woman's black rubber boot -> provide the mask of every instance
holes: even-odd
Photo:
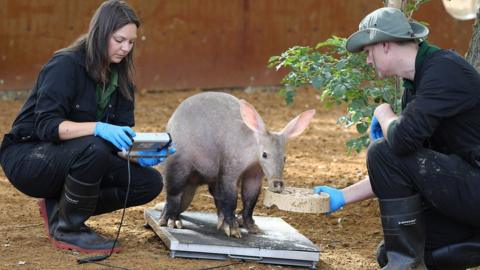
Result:
[[[99,195],[100,181],[93,183],[86,183],[78,180],[69,175],[66,179],[59,203],[58,223],[53,234],[52,242],[58,248],[75,250],[84,253],[92,253],[109,254],[114,244],[114,240],[108,239],[98,234],[83,223],[94,214]],[[118,252],[120,248],[116,245],[113,252]]]

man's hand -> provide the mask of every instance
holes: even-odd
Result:
[[[94,132],[94,136],[98,136],[112,143],[116,147],[120,150],[128,150],[132,143],[132,139],[131,138],[136,136],[136,134],[130,127],[126,126],[119,126],[101,122],[97,122],[95,126]]]
[[[384,137],[382,129],[378,120],[375,116],[373,116],[370,127],[370,134],[371,140],[375,141],[374,142]]]
[[[329,197],[330,210],[327,214],[333,213],[345,205],[345,200],[343,192],[341,190],[327,186],[317,186],[313,188],[313,192],[318,194],[322,192],[329,194],[330,198]]]
[[[167,149],[165,148],[158,152],[144,151],[137,153],[145,157],[139,158],[137,160],[138,164],[143,167],[155,166],[159,164],[165,160],[167,156],[175,153],[176,149],[172,146],[171,146]],[[152,156],[150,157],[147,156]]]
[[[384,103],[377,106],[374,111],[370,128],[370,138],[373,142],[385,136],[389,126],[391,122],[396,120],[398,117],[394,112],[390,104]]]

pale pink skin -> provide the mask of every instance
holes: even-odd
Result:
[[[113,33],[110,37],[108,44],[108,53],[109,59],[111,63],[120,63],[132,50],[137,37],[137,25],[131,23],[124,26]]]

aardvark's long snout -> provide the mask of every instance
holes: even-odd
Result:
[[[279,179],[274,179],[270,181],[269,180],[269,185],[268,189],[273,192],[277,193],[281,193],[282,192],[284,188],[284,184],[283,180]]]

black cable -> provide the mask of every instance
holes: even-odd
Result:
[[[106,259],[110,257],[113,253],[113,251],[118,240],[121,229],[124,219],[130,188],[131,177],[130,168],[130,150],[127,154],[127,165],[128,181],[124,204],[121,218],[120,222],[114,242],[110,251],[109,254],[105,254],[101,255],[88,257],[84,258],[78,258],[77,260],[77,264],[90,263],[101,261]]]

